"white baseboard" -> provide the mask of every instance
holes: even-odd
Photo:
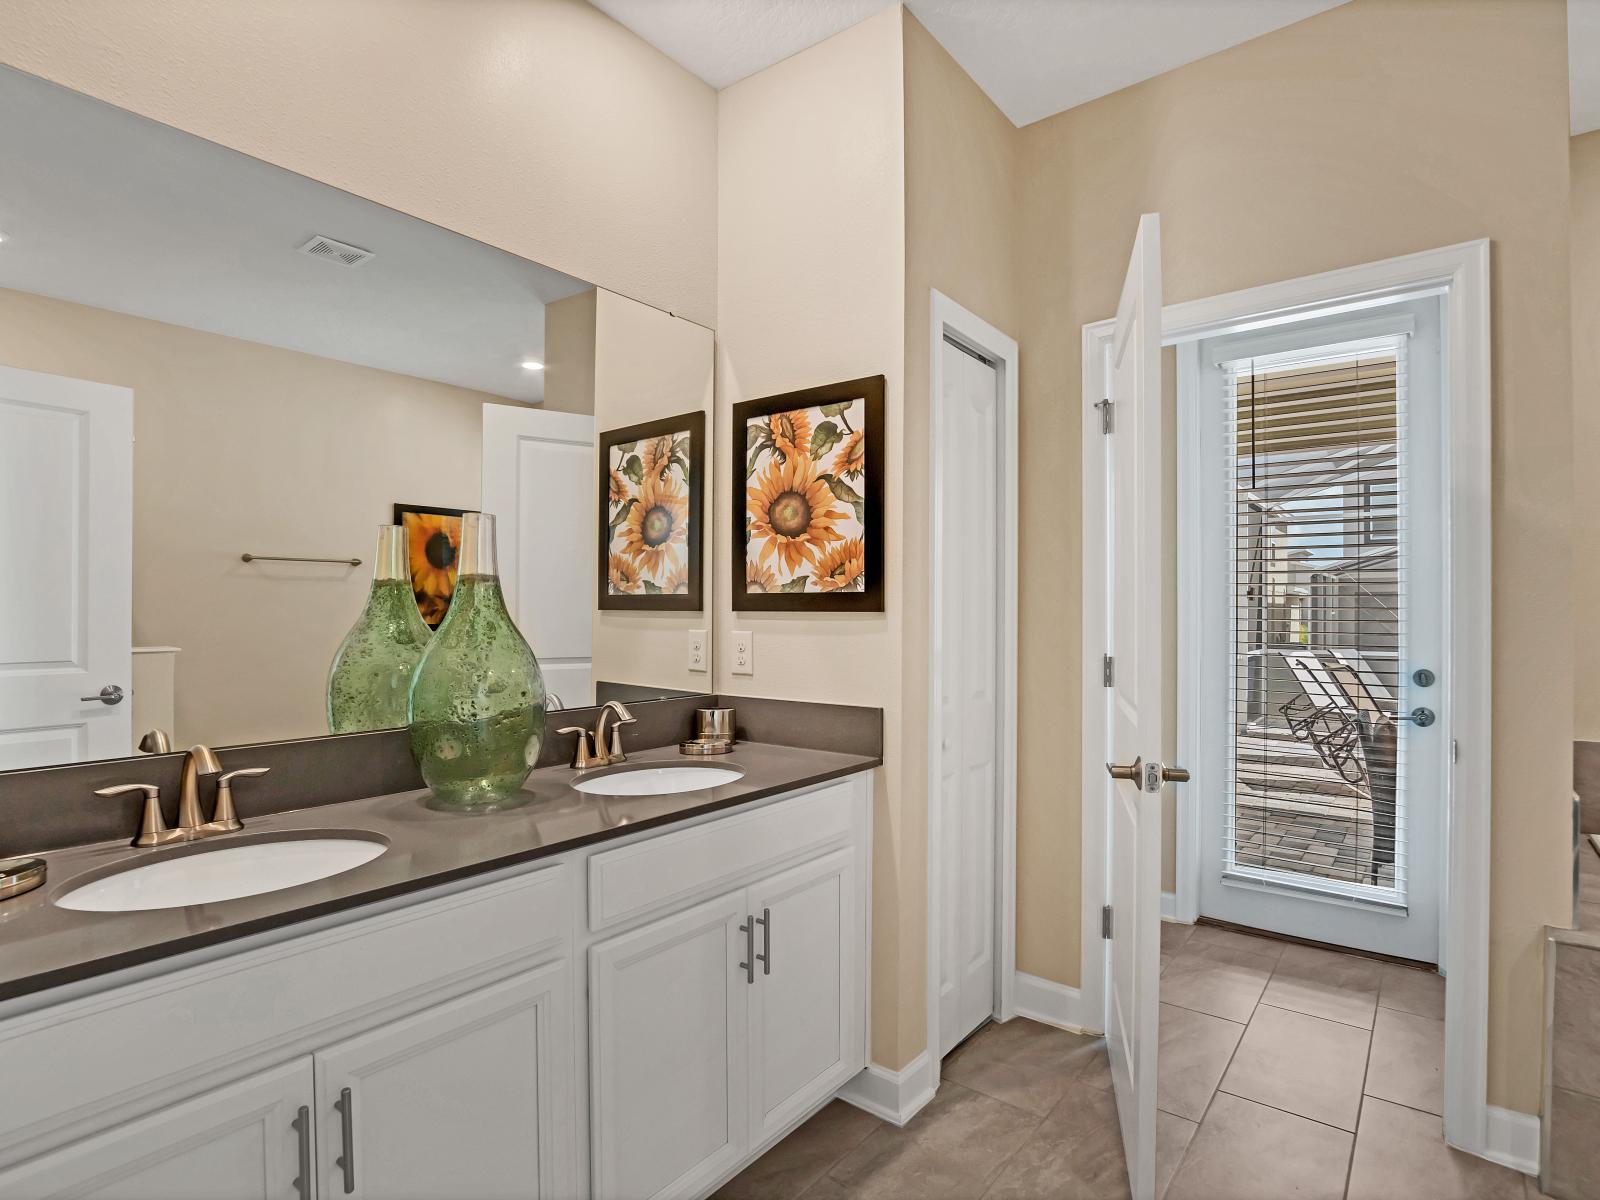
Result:
[[[903,1126],[933,1098],[939,1082],[938,1062],[926,1049],[904,1068],[897,1072],[871,1063],[846,1084],[838,1094],[838,1098],[898,1126]]]
[[[1540,1117],[1492,1105],[1486,1108],[1484,1157],[1528,1175],[1537,1175],[1539,1170],[1541,1139]]]
[[[1016,1015],[1079,1033],[1094,1031],[1091,1022],[1086,1021],[1081,990],[1018,971],[1014,977],[1013,1001]]]
[[[1169,921],[1177,921],[1177,900],[1175,892],[1161,892],[1160,913],[1162,919]]]

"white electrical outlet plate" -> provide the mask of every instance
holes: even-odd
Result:
[[[696,673],[703,673],[708,671],[708,667],[706,651],[707,641],[707,631],[702,629],[688,631],[688,671]]]
[[[732,675],[754,675],[753,646],[753,632],[735,630],[733,634],[733,660],[731,670]]]

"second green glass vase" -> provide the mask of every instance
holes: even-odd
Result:
[[[411,683],[409,717],[412,748],[424,779],[432,791],[429,807],[463,811],[488,811],[515,806],[532,798],[520,786],[539,758],[545,724],[546,695],[539,663],[506,609],[497,572],[493,515],[467,512],[462,521],[458,582],[445,618],[432,639]]]
[[[366,606],[342,642],[331,665],[327,689],[328,727],[333,734],[398,728],[407,724],[409,686],[432,634],[421,618],[408,575],[406,533],[401,526],[380,525],[373,578]]]

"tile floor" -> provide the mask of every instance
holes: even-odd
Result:
[[[1164,925],[1158,1100],[1158,1190],[1170,1200],[1539,1200],[1531,1178],[1445,1147],[1441,1131],[1442,981],[1429,973],[1211,927]],[[902,1130],[836,1100],[723,1188],[717,1200],[888,1200],[1112,1200],[1129,1195],[1104,1040],[1078,1036],[1020,1018],[986,1028],[946,1058],[937,1097]]]

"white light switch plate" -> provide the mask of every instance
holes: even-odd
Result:
[[[731,674],[748,676],[754,674],[753,643],[753,632],[734,630],[733,635],[733,657]]]
[[[688,661],[687,668],[689,672],[703,673],[708,670],[706,650],[707,640],[707,631],[702,629],[688,631]]]

